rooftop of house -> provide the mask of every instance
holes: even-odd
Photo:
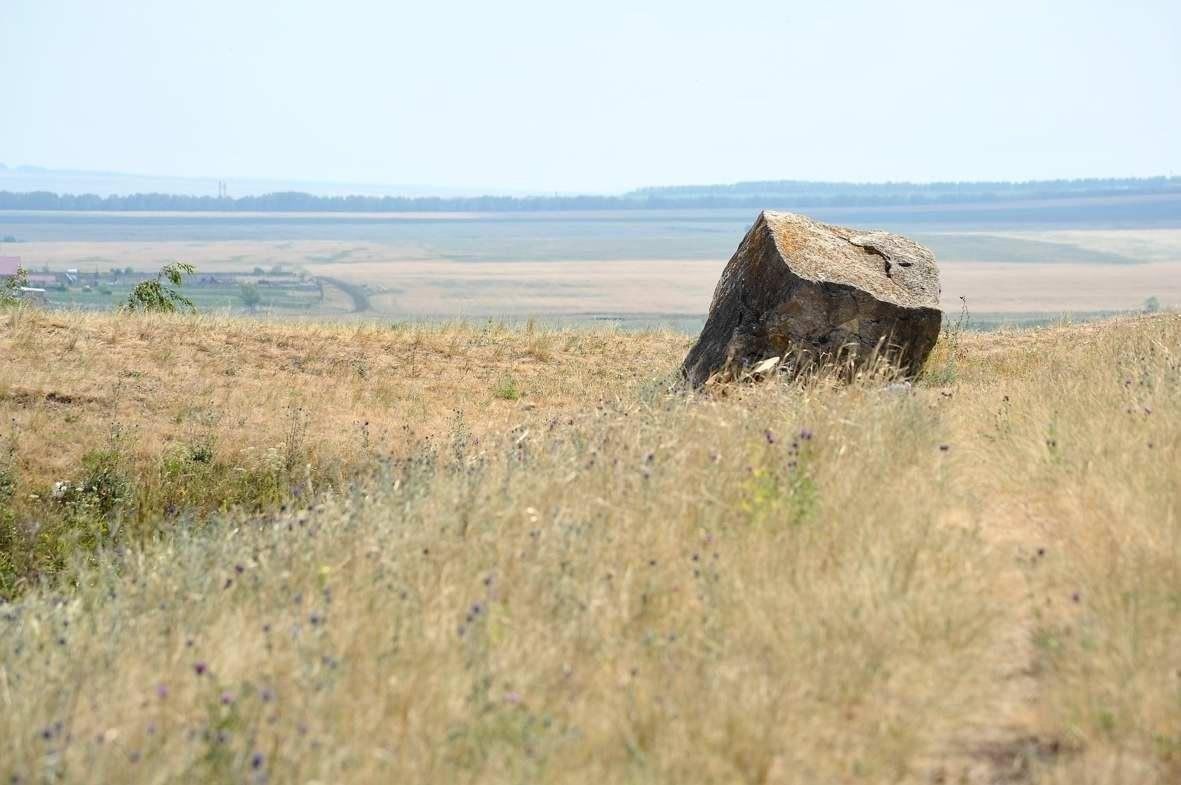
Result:
[[[17,256],[0,256],[0,276],[14,276],[20,266],[21,258]]]

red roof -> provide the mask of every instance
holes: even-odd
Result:
[[[20,266],[21,258],[16,256],[0,256],[0,275],[7,276],[11,276],[16,274],[17,270]]]

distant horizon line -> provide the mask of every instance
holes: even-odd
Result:
[[[203,194],[158,190],[130,190],[117,192],[109,188],[100,189],[104,194],[78,189],[37,188],[9,192],[2,181],[8,173],[51,177],[106,178],[127,180],[193,182],[215,187],[219,184],[274,184],[274,190],[255,189],[241,195],[220,197],[231,200],[281,194],[304,194],[318,198],[447,198],[464,199],[503,198],[531,199],[602,198],[614,199],[634,198],[652,194],[703,191],[742,191],[757,187],[792,186],[814,188],[884,189],[895,188],[1024,188],[1048,186],[1124,183],[1153,183],[1181,181],[1181,176],[1170,174],[1131,176],[1099,176],[1020,179],[1016,180],[994,179],[868,180],[771,178],[647,185],[621,190],[550,190],[477,186],[443,186],[427,184],[365,182],[294,177],[252,176],[210,176],[147,174],[114,170],[57,168],[26,164],[10,165],[0,162],[0,190],[9,193],[47,192],[65,196],[121,196],[164,195],[202,198]],[[330,188],[338,193],[327,194],[301,190],[294,186]],[[360,189],[352,192],[340,192],[346,188]]]
[[[754,181],[725,185],[652,187],[617,195],[523,196],[360,195],[352,194],[318,195],[304,191],[279,191],[232,197],[219,187],[218,196],[153,192],[128,194],[64,193],[45,190],[9,191],[0,177],[0,210],[69,212],[380,213],[512,213],[566,211],[725,209],[891,208],[896,209],[962,208],[967,205],[1011,205],[1105,199],[1127,203],[1159,203],[1168,212],[1181,214],[1181,177],[1115,178],[1014,182],[1006,181],[974,182],[853,184],[816,181]]]

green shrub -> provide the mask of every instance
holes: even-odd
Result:
[[[250,312],[254,312],[261,302],[261,294],[256,283],[240,283],[239,298],[243,304]]]
[[[499,399],[512,401],[520,399],[523,394],[516,381],[511,375],[505,374],[498,382],[494,388],[493,393],[494,397]]]
[[[18,267],[15,275],[0,282],[0,306],[13,305],[20,301],[20,288],[27,285],[27,274],[23,267]]]
[[[15,495],[16,483],[15,472],[6,460],[0,457],[0,575],[5,571],[5,562],[12,548],[14,532],[12,530],[15,520],[12,502]]]
[[[178,310],[196,311],[194,304],[172,287],[179,287],[183,284],[183,276],[195,274],[196,270],[192,264],[181,262],[164,266],[154,280],[143,281],[135,286],[124,306],[124,310],[130,312],[140,311],[149,312],[174,312]],[[166,285],[165,280],[173,286]]]
[[[109,517],[132,500],[132,485],[121,467],[121,456],[117,449],[91,450],[82,457],[84,475],[80,482],[61,481],[55,484],[53,495],[61,504],[76,514],[92,514],[102,518]]]
[[[15,493],[16,482],[14,473],[11,467],[5,463],[0,463],[0,515],[2,515],[4,510],[8,508]]]

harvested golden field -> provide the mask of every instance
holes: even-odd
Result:
[[[602,257],[563,257],[578,246],[549,247],[539,238],[506,248],[504,257],[470,259],[454,248],[448,256],[426,241],[389,243],[337,240],[261,241],[90,241],[21,243],[11,247],[32,269],[103,271],[115,265],[150,271],[178,258],[193,262],[202,275],[249,272],[253,268],[283,267],[369,287],[369,310],[359,318],[576,316],[581,315],[657,315],[689,317],[705,313],[717,278],[732,251],[732,234],[726,233],[726,242],[711,259],[692,255],[694,244],[675,245],[685,255],[653,258],[608,247]],[[992,235],[973,233],[936,233],[920,237],[937,249],[947,243],[951,260],[941,259],[942,308],[957,313],[964,296],[974,313],[1080,313],[1088,311],[1140,310],[1147,298],[1155,296],[1164,307],[1181,307],[1181,231],[1139,229],[1020,232]],[[1062,258],[1021,257],[1004,243],[1042,243],[1052,250],[1066,248]],[[1072,260],[1071,252],[1122,254],[1123,263]],[[544,255],[540,258],[517,259],[523,248]],[[240,307],[233,293],[218,307]],[[964,241],[982,238],[992,243],[980,247]],[[314,315],[324,319],[333,305],[329,303]]]
[[[82,316],[21,311],[0,321],[0,400],[4,406],[5,548],[33,560],[10,567],[0,623],[0,775],[22,782],[891,782],[1166,783],[1181,780],[1181,321],[1173,315],[1033,331],[945,336],[913,387],[868,374],[846,385],[827,377],[687,393],[671,383],[688,342],[683,336],[462,327],[315,326],[181,317]]]

